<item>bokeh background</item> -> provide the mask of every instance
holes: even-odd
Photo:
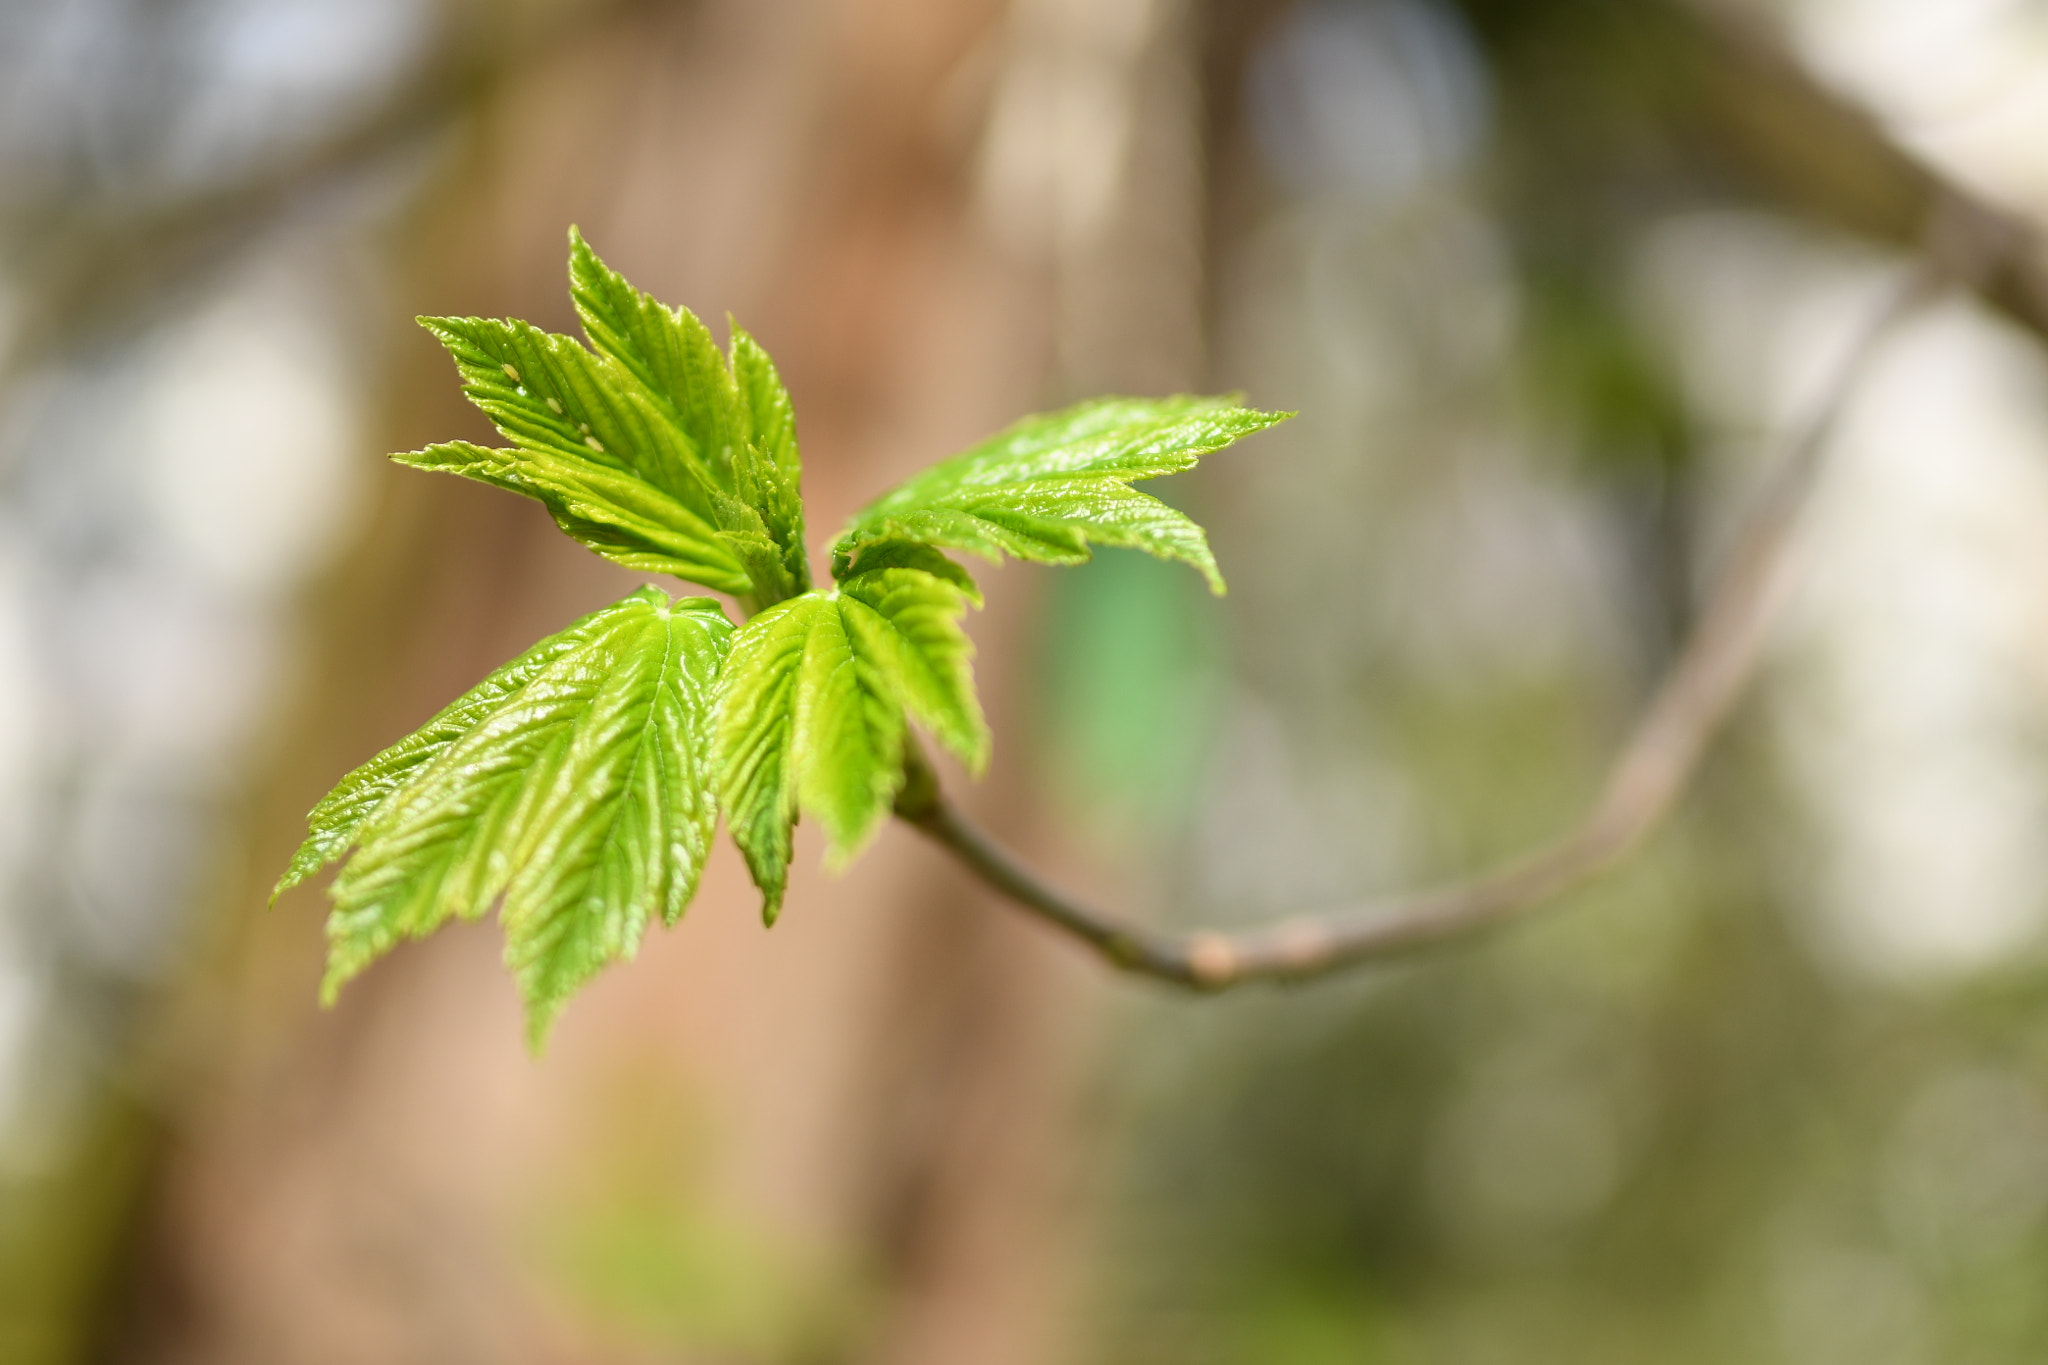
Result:
[[[1914,255],[1937,196],[2048,215],[2048,4],[2025,0],[17,0],[0,7],[0,1358],[10,1362],[877,1365],[2014,1365],[2048,1355],[2048,301],[2007,285],[1945,299],[1891,345],[1850,408],[1763,674],[1678,817],[1618,873],[1485,940],[1311,987],[1192,1001],[1118,978],[1003,907],[902,830],[835,879],[805,841],[784,922],[765,933],[737,860],[722,850],[688,919],[579,998],[535,1061],[488,924],[403,949],[320,1012],[320,892],[263,901],[320,792],[489,668],[636,581],[560,538],[536,505],[379,458],[482,428],[415,313],[512,314],[567,329],[567,225],[658,296],[745,319],[795,390],[813,528],[1023,412],[1102,391],[1232,390],[1303,416],[1159,488],[1207,524],[1234,591],[1218,602],[1188,572],[1112,551],[1081,571],[992,571],[975,631],[999,748],[970,805],[1064,881],[1163,924],[1242,924],[1484,865],[1568,824],[1686,629],[1769,446]]]

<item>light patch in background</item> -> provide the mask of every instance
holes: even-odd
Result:
[[[70,139],[87,140],[82,128],[95,101],[108,90],[108,35],[118,32],[121,7],[115,0],[73,0],[66,4],[36,6],[17,4],[0,11],[0,24],[7,41],[0,43],[0,164],[8,168],[11,184],[0,188],[0,200],[22,192],[24,185],[41,190],[43,178],[56,175]]]
[[[272,238],[189,307],[122,343],[71,356],[13,390],[4,454],[15,477],[0,508],[0,810],[0,996],[16,967],[35,987],[0,999],[0,1112],[50,1132],[33,1140],[0,1129],[0,1149],[62,1150],[67,1116],[41,1096],[50,1086],[75,1083],[117,1049],[118,1000],[174,963],[218,847],[223,809],[236,791],[280,685],[293,599],[308,575],[326,563],[358,514],[368,468],[353,417],[362,380],[345,358],[352,302],[343,292],[347,258],[319,234]],[[22,1084],[39,1088],[35,1105],[20,1104]],[[35,1061],[26,1071],[5,1061],[22,1054]]]
[[[1907,142],[1995,198],[2048,211],[2048,159],[2040,154],[2048,133],[2048,12],[2032,0],[1801,0],[1791,8],[1796,40],[1804,57],[1837,84],[1886,118]]]
[[[1370,4],[1325,2],[1296,9],[1273,40],[1258,49],[1247,74],[1247,117],[1263,160],[1288,191],[1384,202],[1404,198],[1446,168],[1464,164],[1475,150],[1489,120],[1489,92],[1470,40],[1453,12],[1442,5],[1403,0],[1376,0]]]
[[[1188,868],[1213,918],[1222,922],[1262,922],[1281,912],[1345,901],[1388,875],[1417,837],[1415,795],[1401,770],[1390,762],[1360,763],[1354,748],[1330,744],[1303,746],[1282,715],[1253,692],[1243,691],[1230,698],[1212,777],[1204,791],[1188,853]]]
[[[1795,1365],[1933,1365],[1926,1295],[1909,1271],[1892,1257],[1861,1247],[1788,1240],[1776,1255],[1772,1285],[1780,1358]]]
[[[2029,673],[2027,655],[2048,624],[2048,420],[2037,355],[1960,304],[1910,332],[1874,377],[1845,435],[1849,451],[1815,519],[1811,589],[1794,623],[1802,666],[1791,680],[1783,731],[1788,750],[1831,846],[1818,870],[1831,934],[1844,954],[1882,970],[1947,972],[1989,966],[2036,938],[2048,903],[2048,793],[2039,741],[2048,718],[2048,680]]]
[[[102,753],[147,751],[166,766],[214,781],[226,781],[276,679],[275,619],[265,605],[227,597],[187,576],[156,573],[149,567],[99,568],[68,587],[64,609],[42,625],[47,654],[41,665],[57,687],[43,713]]]
[[[1516,414],[1508,374],[1519,308],[1513,259],[1496,226],[1472,201],[1466,175],[1491,118],[1492,96],[1474,42],[1452,7],[1406,0],[1293,8],[1251,60],[1245,93],[1257,151],[1280,198],[1234,259],[1222,292],[1223,371],[1266,405],[1302,414],[1270,435],[1255,469],[1216,462],[1213,477],[1234,479],[1213,520],[1219,545],[1240,538],[1263,547],[1259,562],[1229,565],[1239,671],[1187,869],[1207,919],[1245,920],[1350,903],[1360,894],[1436,873],[1455,798],[1413,765],[1412,732],[1466,706],[1476,717],[1508,690],[1533,696],[1613,652],[1609,551],[1599,519],[1547,480]],[[1306,612],[1303,585],[1319,585]]]
[[[375,96],[407,77],[445,8],[418,0],[188,0],[175,4],[141,4],[116,0],[69,0],[58,4],[0,6],[0,203],[85,193],[111,202],[174,198],[287,155],[367,111]]]
[[[361,484],[351,376],[347,375],[331,324],[283,281],[258,281],[207,306],[160,339],[137,406],[134,436],[151,511],[178,558],[231,594],[261,596],[291,589],[308,566],[323,562],[352,521]]]
[[[1012,6],[1008,41],[1012,48],[993,96],[979,166],[979,196],[984,217],[997,241],[1028,257],[1084,246],[1102,230],[1116,204],[1125,176],[1136,116],[1131,71],[1143,54],[1169,0],[1020,0]]]
[[[12,1168],[20,1163],[9,1139],[20,1127],[33,1068],[30,1048],[38,1021],[46,1007],[47,983],[10,937],[0,937],[0,1180],[16,1173]]]
[[[416,0],[216,0],[201,7],[174,35],[183,41],[191,68],[191,102],[170,130],[169,148],[156,169],[177,179],[200,180],[239,173],[254,161],[291,144],[309,142],[367,108],[392,82],[406,78],[410,61],[424,46],[435,8]]]
[[[0,513],[0,884],[5,884],[34,852],[33,778],[47,758],[47,732],[54,716],[49,680],[37,655],[32,617],[33,594],[17,530]]]
[[[1937,980],[1995,965],[2037,938],[2048,902],[2048,773],[2040,740],[2048,721],[2048,687],[2037,644],[2048,629],[2048,401],[2037,355],[1975,308],[1956,301],[1913,323],[1885,349],[1843,418],[1835,459],[1811,514],[1800,582],[1767,698],[1772,722],[1812,827],[1793,856],[1817,942],[1830,960],[1881,979]],[[1721,215],[1678,221],[1649,249],[1649,279],[1685,352],[1700,405],[1737,431],[1783,424],[1868,321],[1892,280],[1891,272],[1800,239],[1762,220]],[[1738,435],[1727,451],[1737,471],[1758,446]]]

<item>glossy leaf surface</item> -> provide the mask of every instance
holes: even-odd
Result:
[[[322,993],[330,1000],[342,984],[398,942],[428,934],[451,918],[477,918],[501,898],[507,957],[528,1007],[531,1036],[537,1045],[563,1000],[607,962],[632,955],[650,917],[674,923],[693,894],[716,826],[711,779],[713,690],[733,629],[717,604],[701,597],[673,602],[657,589],[645,588],[571,626],[493,674],[414,735],[349,775],[313,813],[311,833],[280,889],[354,846],[333,887],[329,963]]]
[[[764,603],[798,593],[808,585],[793,408],[766,352],[736,327],[730,364],[700,320],[686,310],[668,308],[628,284],[571,231],[571,292],[592,347],[522,322],[479,318],[421,318],[454,358],[466,392],[512,444],[497,450],[455,441],[396,456],[402,464],[463,475],[540,500],[567,534],[598,553],[635,570],[666,573]]]
[[[975,769],[986,762],[989,740],[971,677],[972,647],[958,621],[971,598],[958,584],[919,569],[889,568],[852,576],[834,594],[811,592],[761,612],[739,632],[720,684],[717,728],[720,796],[729,827],[764,898],[764,917],[773,922],[786,889],[792,827],[801,813],[823,825],[835,864],[850,860],[885,818],[901,782],[905,716],[914,717]]]
[[[1066,565],[1089,559],[1091,544],[1130,546],[1196,567],[1219,593],[1224,585],[1201,528],[1176,509],[1131,487],[1132,483],[1192,468],[1200,457],[1291,416],[1246,408],[1234,399],[1181,396],[1161,399],[1105,398],[1022,420],[974,448],[914,476],[858,514],[833,547],[835,575],[852,571],[871,545],[899,540],[956,549],[995,559],[1007,556]]]

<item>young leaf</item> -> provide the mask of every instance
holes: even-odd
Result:
[[[730,458],[735,400],[731,378],[709,328],[686,309],[673,309],[640,291],[602,261],[573,226],[569,231],[569,296],[594,350],[627,371],[643,395],[664,408],[689,441],[692,452],[716,483],[730,483],[716,476]]]
[[[683,433],[706,478],[715,486],[730,491],[732,450],[747,443],[747,428],[732,373],[705,325],[687,309],[671,309],[636,288],[600,260],[575,227],[570,228],[570,290],[585,332],[595,350],[625,371],[648,401],[658,406]]]
[[[768,597],[757,591],[756,598],[762,605],[809,590],[809,578],[802,503],[799,491],[800,466],[791,400],[766,352],[731,320],[732,368],[748,437],[734,452],[734,486],[738,499],[752,515],[743,518],[728,510],[724,514],[734,519],[728,533],[765,536],[775,555],[777,576],[771,584],[765,568],[755,576],[758,585],[779,589],[779,596]]]
[[[718,540],[714,493],[686,432],[661,407],[644,397],[625,368],[589,352],[571,338],[549,334],[526,323],[474,318],[422,318],[454,358],[468,395],[514,445],[492,451],[465,443],[449,443],[394,457],[411,466],[454,472],[534,497],[548,507],[565,533],[604,556],[643,571],[670,572],[728,593],[750,591],[751,581],[730,549]]]
[[[727,319],[731,335],[732,370],[739,397],[747,417],[750,440],[794,485],[800,470],[792,401],[766,351],[733,321]]]
[[[735,595],[752,591],[753,582],[739,557],[711,526],[653,483],[599,462],[551,452],[483,447],[464,442],[447,442],[392,456],[398,463],[424,470],[450,472],[536,499],[546,506],[561,529],[584,546],[634,571],[669,574]]]
[[[629,380],[637,403],[658,413],[685,441],[707,494],[704,512],[723,548],[748,574],[752,599],[764,605],[796,595],[810,587],[799,486],[800,472],[792,403],[765,351],[730,319],[731,357],[729,365],[702,322],[686,309],[670,309],[635,288],[604,264],[573,227],[571,231],[571,291],[591,344]]]
[[[346,775],[315,807],[308,817],[308,834],[272,892],[271,901],[342,856],[354,842],[356,831],[362,822],[423,767],[497,709],[555,659],[586,644],[591,630],[599,626],[602,612],[544,640],[501,667],[442,710],[417,731]]]
[[[882,540],[863,543],[850,564],[842,566],[834,575],[844,583],[859,575],[891,568],[911,568],[938,577],[958,587],[972,604],[978,607],[983,604],[980,590],[968,571],[930,545],[905,540]]]
[[[1235,399],[1184,396],[1162,399],[1106,398],[1023,420],[972,449],[914,476],[858,514],[833,547],[835,576],[842,576],[876,542],[909,541],[970,552],[993,560],[1005,555],[1061,565],[1088,560],[1091,543],[1129,546],[1195,566],[1219,594],[1224,586],[1202,530],[1177,510],[1131,487],[1131,483],[1191,468],[1200,457],[1293,415],[1245,409]]]
[[[317,847],[301,858],[331,858],[351,841],[356,847],[334,884],[324,998],[402,939],[422,937],[452,917],[476,918],[502,895],[507,957],[528,1007],[530,1040],[537,1046],[566,997],[610,960],[632,956],[650,916],[673,924],[693,895],[713,833],[711,697],[732,633],[731,623],[709,598],[671,600],[654,588],[645,588],[577,623],[488,678],[419,733],[352,774],[315,812]]]
[[[598,553],[636,570],[666,572],[765,604],[808,589],[792,404],[764,350],[735,326],[730,364],[695,315],[659,304],[609,269],[572,228],[570,265],[571,293],[593,349],[522,322],[472,318],[421,318],[454,357],[468,394],[513,444],[502,450],[453,441],[394,457],[416,467],[452,472],[535,498],[547,506],[562,530]]]
[[[969,601],[979,601],[955,582],[914,567],[884,567],[849,576],[840,586],[843,614],[857,652],[895,702],[977,774],[986,766],[991,739],[974,688],[971,664],[974,647],[959,623]]]
[[[797,683],[812,629],[818,618],[834,609],[829,598],[810,592],[761,611],[741,629],[721,674],[714,723],[718,797],[730,833],[764,898],[763,917],[771,925],[781,910],[791,853],[790,830],[797,816],[794,752]]]
[[[800,812],[816,817],[826,830],[834,863],[849,861],[884,819],[902,782],[903,736],[906,711],[974,768],[985,764],[989,740],[971,678],[972,647],[958,622],[971,597],[958,584],[917,568],[891,567],[851,576],[832,594],[812,592],[766,609],[740,630],[720,682],[716,728],[721,802],[729,827],[764,898],[764,918],[773,923],[786,889],[791,829]]]

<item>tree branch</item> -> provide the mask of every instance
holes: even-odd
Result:
[[[1777,464],[1744,527],[1710,604],[1619,755],[1585,818],[1562,837],[1498,870],[1467,880],[1242,932],[1161,933],[1107,915],[1050,886],[962,814],[946,796],[923,754],[913,752],[896,812],[1023,909],[1084,942],[1117,968],[1199,990],[1216,990],[1250,981],[1306,978],[1410,951],[1509,920],[1604,870],[1640,843],[1671,810],[1752,671],[1771,615],[1787,578],[1787,554],[1840,416],[1887,339],[1951,281],[1978,282],[2015,248],[2009,234],[1984,234],[1974,213],[1939,213],[1921,261],[1865,326],[1804,419],[1787,431]]]
[[[1702,54],[1712,54],[1699,73],[1700,96],[1722,147],[1786,205],[1875,241],[1913,250],[1925,225],[1936,217],[1966,224],[1965,232],[1978,243],[1979,270],[1967,279],[1968,287],[2014,322],[2048,342],[2048,263],[2027,217],[1966,186],[1942,167],[1904,145],[1876,113],[1816,76],[1793,50],[1781,26],[1755,5],[1739,0],[1665,0],[1664,11],[1688,27]]]
[[[265,159],[235,180],[137,211],[101,211],[92,204],[62,203],[40,206],[46,220],[24,236],[41,245],[23,273],[35,286],[22,318],[0,340],[0,381],[15,375],[33,357],[51,354],[124,317],[136,299],[225,255],[311,192],[355,174],[452,123],[486,93],[618,25],[663,9],[671,0],[592,0],[544,20],[509,27],[485,24],[457,34],[375,107],[310,144]]]

